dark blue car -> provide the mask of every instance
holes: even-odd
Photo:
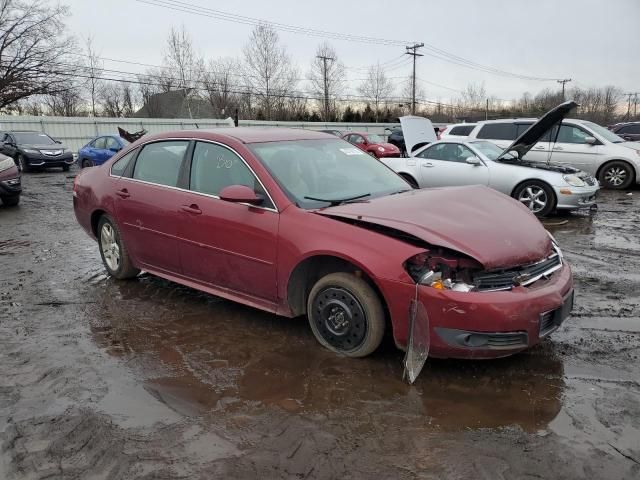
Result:
[[[130,142],[117,135],[103,135],[95,138],[79,150],[78,155],[78,165],[82,168],[100,165],[107,161],[116,153]]]

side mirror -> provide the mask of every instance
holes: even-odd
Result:
[[[465,159],[466,163],[474,166],[478,166],[482,164],[482,163],[479,158],[475,156],[472,156]]]
[[[108,149],[111,151],[114,152],[118,152],[122,149],[119,147],[112,147]]]
[[[234,203],[248,203],[252,205],[259,205],[263,203],[264,199],[256,194],[253,189],[243,185],[232,185],[223,188],[219,193],[220,199],[226,201]]]
[[[597,142],[597,140],[596,138],[592,136],[587,136],[589,137],[585,137],[584,142],[585,140],[585,143],[593,145]]]

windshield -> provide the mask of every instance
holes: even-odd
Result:
[[[494,161],[502,154],[503,150],[492,143],[487,141],[475,141],[471,143],[475,149],[479,151],[489,159]],[[512,154],[506,154],[502,157],[507,160],[512,159],[516,159]]]
[[[347,142],[340,139],[325,139],[321,140],[306,140],[260,143],[248,145],[266,167],[290,199],[302,208],[309,209],[326,207],[340,200],[365,201],[372,198],[402,191],[410,190],[410,186],[400,177],[376,159]]]
[[[16,138],[17,145],[18,144],[47,145],[55,144],[55,141],[47,135],[43,133],[31,132],[16,132],[11,134]]]
[[[367,138],[369,143],[384,143],[384,139],[380,136],[376,134],[367,134]]]
[[[624,139],[615,134],[609,130],[595,123],[586,121],[581,124],[589,128],[602,137],[606,140],[613,143],[620,143],[625,141]]]

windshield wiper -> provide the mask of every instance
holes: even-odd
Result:
[[[304,200],[305,199],[316,201],[326,202],[330,203],[330,206],[337,206],[341,204],[367,197],[371,195],[370,193],[366,193],[356,196],[347,198],[339,199],[326,199],[307,196],[304,196]]]
[[[404,189],[402,190],[396,191],[389,194],[390,195],[394,195],[403,193],[408,192],[414,190],[412,189]]]

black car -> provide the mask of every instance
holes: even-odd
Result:
[[[619,123],[608,128],[612,131],[612,132],[619,136],[628,141],[640,141],[640,122],[627,122],[625,123]]]
[[[36,168],[62,167],[65,172],[69,170],[74,161],[73,154],[71,150],[65,147],[59,142],[44,133],[35,131],[12,131],[0,133],[0,153],[13,158],[17,165],[24,173]]]
[[[391,129],[387,141],[397,147],[400,150],[402,158],[406,156],[406,150],[404,138],[403,133],[401,127],[396,127]]]

